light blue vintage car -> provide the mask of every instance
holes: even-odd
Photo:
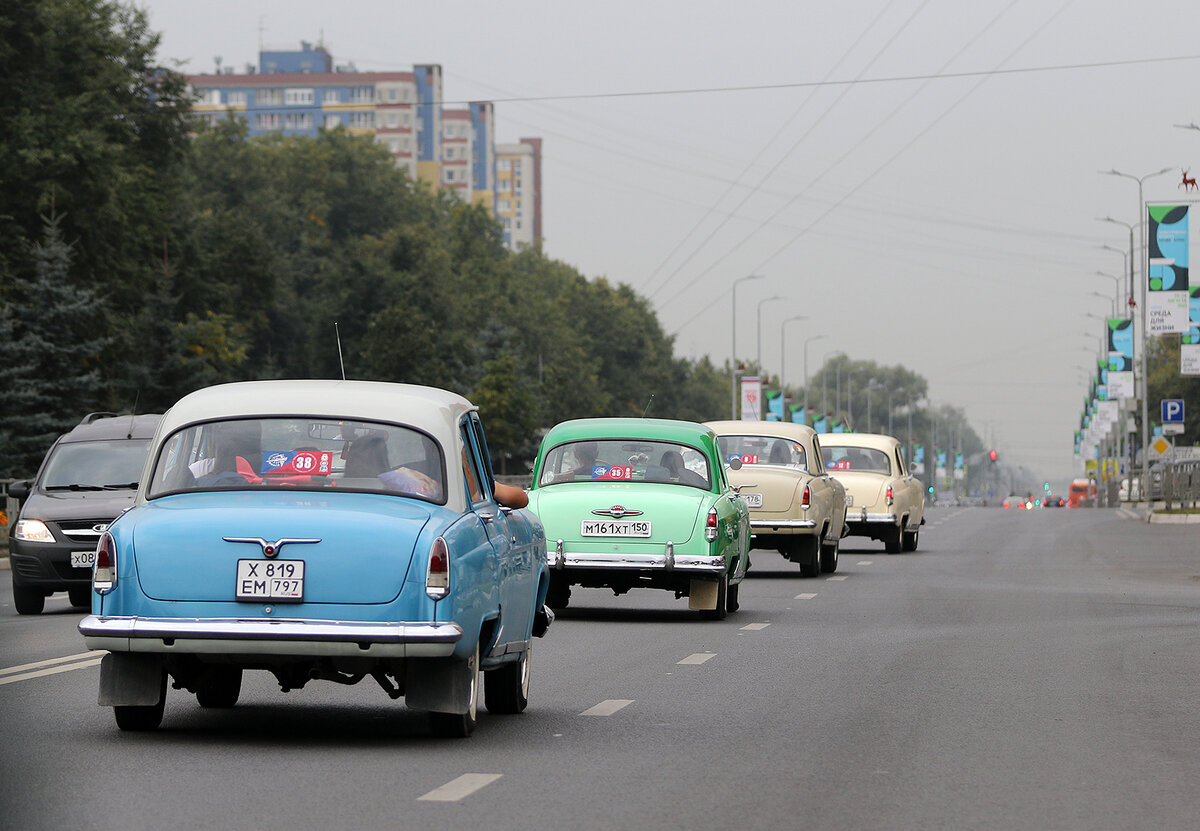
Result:
[[[307,380],[251,382],[212,387],[185,396],[161,419],[133,507],[113,523],[98,543],[91,614],[78,625],[89,649],[108,651],[101,664],[100,705],[112,706],[121,729],[152,730],[162,722],[168,674],[177,688],[194,692],[202,707],[232,707],[238,699],[244,669],[273,672],[284,693],[318,679],[352,684],[368,677],[413,709],[428,711],[435,734],[464,737],[475,729],[482,671],[485,703],[490,712],[521,713],[528,701],[532,637],[543,635],[554,617],[544,603],[549,582],[544,528],[532,513],[499,505],[480,417],[466,398],[438,389],[376,382]]]

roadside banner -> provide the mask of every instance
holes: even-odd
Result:
[[[1113,400],[1131,398],[1135,397],[1132,359],[1133,353],[1132,320],[1128,318],[1108,318],[1107,323],[1108,349],[1108,397]]]
[[[807,424],[807,411],[803,404],[793,404],[788,406],[790,414],[790,420],[794,423]]]
[[[812,426],[816,433],[823,434],[827,432],[827,414],[822,414],[818,416],[814,416]]]
[[[766,390],[765,395],[767,403],[767,413],[766,420],[771,421],[783,421],[783,411],[784,403],[782,390]]]
[[[1148,206],[1149,235],[1147,301],[1146,311],[1147,319],[1146,334],[1151,335],[1185,333],[1190,329],[1189,310],[1189,205],[1160,204]]]
[[[1190,327],[1187,333],[1181,335],[1180,354],[1181,367],[1180,372],[1184,375],[1200,375],[1200,286],[1190,286],[1189,291],[1189,309]]]
[[[913,473],[917,475],[923,475],[925,472],[925,453],[923,445],[915,444],[913,447]]]
[[[760,378],[756,376],[747,376],[741,380],[741,420],[762,421],[761,408],[762,383]]]

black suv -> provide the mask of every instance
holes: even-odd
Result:
[[[67,590],[72,606],[90,607],[92,566],[99,537],[119,514],[132,504],[159,415],[118,415],[111,413],[91,413],[51,446],[34,480],[14,481],[8,488],[9,495],[23,502],[17,521],[10,526],[9,551],[15,607],[19,614],[40,614],[48,594]]]

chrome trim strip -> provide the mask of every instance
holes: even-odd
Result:
[[[898,517],[893,514],[869,514],[865,513],[856,518],[847,517],[847,522],[860,524],[863,523],[877,523],[898,524]]]
[[[425,622],[371,623],[292,619],[269,620],[226,618],[156,618],[116,617],[88,615],[77,626],[88,648],[122,652],[160,652],[327,656],[391,657],[450,655],[464,634],[459,624]]]
[[[719,574],[727,568],[723,557],[715,556],[688,555],[672,554],[673,567],[668,565],[667,555],[610,552],[606,553],[579,553],[565,552],[564,557],[564,565],[569,568],[654,569],[681,571]]]
[[[796,528],[811,529],[816,527],[816,521],[808,519],[799,520],[795,519],[765,520],[752,518],[750,523],[752,528],[769,528],[773,529],[784,528]]]

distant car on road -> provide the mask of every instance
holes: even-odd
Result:
[[[843,433],[823,435],[820,440],[825,468],[846,487],[847,499],[847,520],[850,535],[865,536],[883,542],[888,553],[917,550],[920,526],[924,524],[925,496],[922,483],[910,473],[905,462],[901,443],[893,437],[879,434]]]
[[[535,515],[499,504],[482,423],[474,406],[462,396],[434,388],[362,381],[300,380],[226,384],[185,395],[162,419],[134,505],[100,535],[93,578],[93,613],[78,624],[88,649],[107,651],[100,668],[100,704],[112,707],[121,730],[150,730],[160,725],[169,675],[177,688],[194,692],[201,707],[234,707],[245,670],[269,670],[286,693],[317,679],[350,685],[368,677],[411,708],[428,712],[435,735],[465,736],[474,731],[481,685],[489,712],[520,713],[528,703],[532,643],[553,621],[542,605],[548,585],[544,532]]]
[[[1042,507],[1049,508],[1060,508],[1066,506],[1066,501],[1063,497],[1053,494],[1047,494],[1042,500]]]
[[[125,415],[92,412],[70,431],[57,439],[48,451],[35,478],[10,483],[8,495],[23,502],[19,515],[10,528],[9,551],[14,604],[19,615],[41,614],[47,595],[66,590],[72,606],[87,607],[91,601],[91,577],[97,542],[109,523],[133,503],[152,437],[160,418],[159,414]]]

